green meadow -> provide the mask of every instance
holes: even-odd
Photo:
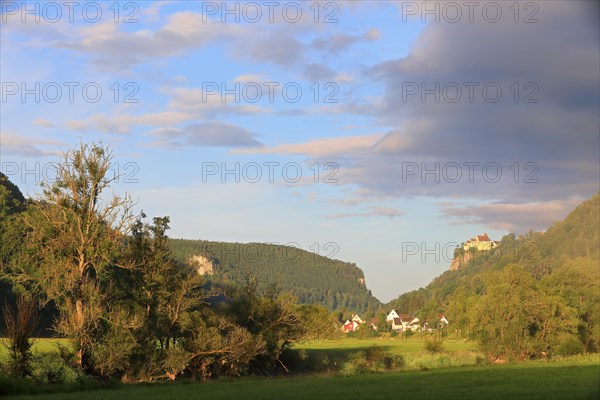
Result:
[[[354,353],[375,346],[380,346],[388,352],[403,357],[406,363],[400,370],[342,376],[337,373],[300,374],[289,377],[246,377],[237,379],[225,378],[207,382],[196,382],[184,380],[167,384],[117,384],[108,389],[88,389],[81,392],[77,386],[57,386],[48,388],[49,393],[8,397],[23,400],[77,400],[96,399],[119,400],[208,399],[212,400],[245,399],[301,400],[306,399],[345,399],[349,397],[368,399],[392,399],[404,397],[408,391],[411,397],[422,399],[575,399],[595,399],[600,397],[600,361],[597,355],[578,356],[549,361],[535,361],[498,365],[483,363],[474,343],[465,341],[444,341],[444,352],[432,354],[423,351],[424,342],[420,336],[407,339],[394,338],[354,339],[306,343],[296,348],[306,353],[308,361],[327,357],[330,363],[342,363]],[[36,342],[35,352],[55,351],[57,339],[41,339]],[[6,356],[5,350],[1,351],[2,358]]]
[[[65,345],[69,345],[70,341],[67,339],[41,338],[39,339],[34,339],[34,343],[32,349],[34,353],[53,352],[58,351],[57,346],[59,344]],[[8,354],[6,346],[4,344],[4,340],[3,337],[0,341],[0,362],[4,362],[7,360]]]
[[[245,378],[238,380],[222,380],[200,383],[181,383],[158,385],[129,385],[113,389],[31,396],[19,396],[14,399],[83,400],[128,400],[205,399],[209,400],[246,399],[299,400],[362,398],[367,399],[397,399],[405,396],[407,392],[419,399],[553,399],[597,399],[600,395],[600,368],[597,363],[555,362],[477,367],[467,367],[422,371],[394,372],[346,377],[320,375],[289,378]]]

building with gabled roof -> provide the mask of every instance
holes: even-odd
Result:
[[[399,314],[399,317],[392,320],[392,330],[397,331],[403,332],[407,330],[411,330],[414,331],[418,330],[420,326],[419,322],[420,322],[419,318],[405,314]]]
[[[390,313],[388,314],[386,318],[386,322],[394,321],[392,320],[395,318],[399,318],[399,316],[395,309],[392,309]]]
[[[482,234],[484,235],[478,235],[464,243],[463,249],[466,251],[472,248],[476,248],[478,250],[490,250],[497,247],[498,243],[490,239],[487,233]]]

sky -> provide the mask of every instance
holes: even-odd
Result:
[[[454,246],[484,232],[496,241],[506,234],[545,229],[600,189],[600,61],[598,5],[591,1],[498,2],[370,1],[218,1],[131,1],[31,2],[3,0],[0,4],[0,170],[28,196],[38,196],[40,180],[51,181],[62,151],[92,140],[110,146],[114,153],[115,193],[128,193],[137,201],[136,212],[171,217],[170,237],[238,242],[264,242],[286,244],[357,264],[365,273],[367,285],[380,300],[388,301],[404,292],[422,287],[449,268]]]

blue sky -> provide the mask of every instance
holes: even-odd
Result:
[[[403,292],[421,287],[449,267],[449,245],[485,232],[498,241],[505,233],[544,229],[599,189],[599,81],[598,23],[593,2],[518,2],[479,2],[471,10],[458,1],[454,9],[441,2],[227,2],[232,13],[226,14],[220,2],[81,2],[70,19],[62,1],[46,7],[40,3],[2,1],[0,167],[27,195],[35,196],[40,178],[51,179],[51,163],[57,161],[60,151],[75,146],[80,140],[110,143],[116,156],[115,170],[124,175],[113,190],[130,193],[149,216],[171,216],[171,236],[224,241],[294,243],[304,249],[356,263],[365,271],[368,287],[384,302]],[[406,252],[416,242],[419,253]]]

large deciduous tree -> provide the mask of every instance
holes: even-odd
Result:
[[[51,182],[42,183],[43,193],[35,204],[33,215],[28,218],[31,261],[30,276],[48,301],[54,301],[60,312],[60,317],[54,326],[58,333],[73,338],[77,345],[78,362],[83,369],[89,367],[93,344],[102,328],[106,307],[108,290],[100,281],[106,267],[115,262],[117,253],[131,220],[132,199],[107,194],[107,190],[119,177],[111,174],[113,156],[110,149],[97,143],[87,144],[81,143],[78,148],[64,152],[64,160],[56,166],[56,178]]]

